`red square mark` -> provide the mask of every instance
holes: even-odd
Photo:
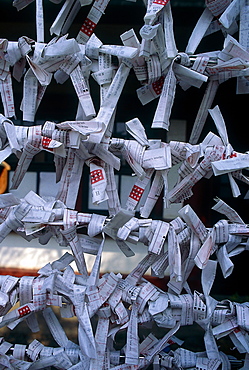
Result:
[[[89,19],[87,17],[81,28],[81,32],[85,33],[87,36],[91,36],[96,26],[96,24]]]
[[[168,0],[154,0],[153,3],[154,4],[165,5],[170,1]]]
[[[44,136],[42,138],[42,145],[44,148],[48,148],[49,145],[52,139]]]
[[[137,201],[139,201],[144,191],[145,190],[141,188],[135,185],[134,185],[129,195],[129,197]]]
[[[103,172],[101,169],[99,169],[91,171],[90,175],[91,179],[91,184],[97,183],[98,182],[104,179]]]
[[[162,75],[158,80],[152,83],[152,87],[156,94],[159,95],[161,94],[164,82],[164,78]]]
[[[22,317],[28,315],[31,311],[29,306],[27,305],[25,306],[24,306],[18,309],[19,317]]]

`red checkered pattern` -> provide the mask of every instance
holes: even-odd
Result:
[[[85,33],[86,35],[91,36],[96,26],[96,24],[89,19],[87,17],[81,28],[81,32]]]
[[[24,306],[18,309],[19,317],[22,317],[28,315],[31,311],[29,306],[27,305],[25,306]]]
[[[135,185],[134,185],[129,195],[129,197],[137,201],[139,201],[144,191],[145,190],[141,188]]]
[[[98,182],[104,179],[103,172],[101,169],[96,169],[98,170],[91,171],[90,175],[91,177],[91,184],[93,184]]]
[[[152,83],[153,90],[154,90],[157,95],[160,95],[161,94],[164,82],[164,77],[162,76],[161,78],[156,81]]]
[[[154,0],[153,3],[154,4],[165,5],[170,1],[168,0]]]
[[[44,148],[48,148],[49,145],[52,139],[47,137],[44,137],[43,135],[42,140],[42,145]]]

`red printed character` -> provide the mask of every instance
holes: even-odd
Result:
[[[237,153],[236,152],[232,152],[227,158],[225,153],[223,153],[222,158],[223,159],[225,159],[237,157]]]

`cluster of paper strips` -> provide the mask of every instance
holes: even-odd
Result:
[[[11,276],[1,276],[1,320],[0,327],[7,325],[12,329],[24,319],[33,332],[40,331],[35,313],[41,310],[54,339],[58,343],[58,348],[46,347],[36,339],[28,345],[14,345],[2,339],[0,346],[1,355],[0,364],[12,369],[42,369],[52,366],[61,369],[144,369],[150,364],[161,365],[160,369],[218,369],[221,364],[223,369],[230,369],[235,359],[218,350],[215,340],[227,335],[241,353],[248,353],[248,327],[246,318],[249,308],[248,303],[240,304],[226,300],[219,302],[209,296],[210,291],[215,275],[216,261],[210,260],[202,275],[203,287],[203,295],[197,292],[177,295],[175,293],[163,292],[144,279],[142,275],[151,263],[155,264],[162,258],[151,252],[124,280],[120,274],[108,273],[99,280],[95,265],[89,277],[83,274],[76,275],[70,265],[74,258],[69,252],[59,259],[46,265],[38,271],[39,277],[25,276],[19,279]],[[207,351],[195,353],[180,347],[184,343],[174,335],[181,326],[192,325],[195,320],[205,331],[204,339]],[[76,315],[79,322],[78,330],[79,346],[69,340],[50,306],[60,306],[61,317],[70,318]],[[138,325],[152,327],[153,321],[160,327],[170,329],[160,340],[151,333],[139,344]],[[123,330],[127,330],[127,339],[125,347],[120,350],[115,350],[115,334]],[[90,321],[94,315],[98,317],[98,321],[95,336]],[[19,300],[20,306],[11,311],[8,310]],[[170,350],[171,344],[177,344],[179,348],[174,351]],[[95,260],[99,263],[100,257],[99,251]],[[185,263],[185,272],[189,271],[189,265]],[[247,358],[244,369],[249,366]],[[197,245],[199,240],[195,235]],[[123,357],[123,364],[119,363]],[[24,360],[28,357],[30,361]]]
[[[94,31],[110,0],[65,0],[50,30],[54,37],[46,44],[44,37],[43,0],[36,0],[36,41],[24,35],[16,41],[0,40],[0,91],[4,110],[0,117],[0,163],[14,153],[18,161],[12,180],[11,189],[18,189],[34,156],[43,150],[53,153],[59,191],[54,199],[43,198],[31,191],[21,200],[9,193],[0,195],[0,242],[13,230],[28,241],[36,237],[43,246],[54,237],[60,246],[67,246],[71,252],[41,268],[38,277],[25,277],[0,276],[0,327],[7,326],[12,329],[24,319],[32,332],[40,331],[35,312],[41,311],[58,348],[46,347],[36,339],[28,344],[12,344],[1,338],[0,347],[0,369],[54,369],[112,370],[166,369],[230,370],[233,365],[249,369],[249,302],[241,304],[227,300],[219,302],[210,296],[218,263],[225,279],[233,272],[232,257],[248,249],[249,228],[237,213],[221,199],[217,199],[213,209],[226,217],[208,229],[188,204],[181,209],[178,217],[168,222],[149,218],[162,190],[165,208],[192,197],[192,188],[200,179],[226,174],[229,178],[232,196],[237,197],[241,194],[235,178],[249,184],[249,179],[242,171],[249,168],[249,154],[239,152],[231,146],[223,117],[218,106],[212,107],[215,95],[220,84],[231,78],[237,78],[237,94],[249,93],[249,0],[206,0],[204,10],[194,29],[184,52],[179,52],[174,38],[171,4],[169,0],[144,0],[144,23],[138,38],[132,28],[120,36],[123,45],[106,45],[95,35]],[[206,84],[206,89],[188,142],[171,141],[167,142],[147,137],[145,124],[134,116],[124,124],[132,139],[113,138],[117,103],[132,69],[141,85],[136,94],[142,106],[158,98],[158,102],[151,127],[172,130],[170,119],[177,83],[184,90]],[[45,121],[43,125],[35,125],[36,112],[52,78],[61,84],[70,78],[79,101],[75,121],[54,122]],[[110,237],[127,258],[135,254],[129,244],[142,243],[148,253],[124,279],[121,274],[107,273],[100,277],[101,254]],[[107,200],[108,216],[75,211],[84,164],[90,168],[92,202],[97,205]],[[176,335],[181,326],[191,326],[195,321],[203,330],[205,352],[190,352]],[[136,178],[125,205],[121,206],[114,175],[124,161],[130,166]],[[69,340],[50,305],[58,306],[62,318],[78,317],[78,344]],[[224,44],[220,50],[195,53],[203,37],[215,32],[223,32]],[[20,127],[13,123],[16,114],[12,78],[23,84],[23,97],[21,106],[24,124]],[[246,354],[242,362],[218,349],[217,340],[227,335],[240,354]],[[149,268],[159,278],[164,276],[166,269],[170,274],[166,293],[143,278]],[[90,9],[76,38],[69,38],[70,27],[76,15],[85,6]],[[201,271],[202,294],[192,290],[188,283],[189,275],[196,265]],[[88,86],[91,77],[99,84],[101,101],[98,113]],[[200,136],[208,114],[213,118],[218,134],[209,132],[200,143]],[[179,164],[177,183],[170,190],[167,183],[170,167]],[[115,334],[126,332],[126,345],[121,349],[115,348]],[[12,2],[19,12],[35,0],[16,0]],[[95,255],[95,261],[90,272],[84,257],[85,252]],[[166,329],[163,338],[157,338],[152,325]],[[141,340],[140,329],[144,326],[151,329],[151,333]],[[146,187],[150,189],[145,202],[141,205],[141,198]],[[77,274],[70,265],[74,260],[78,269]],[[171,348],[172,344],[178,345],[176,351]],[[58,5],[62,0],[50,0]],[[232,37],[238,32],[238,40]]]
[[[220,136],[210,132],[199,145],[176,141],[164,142],[160,140],[149,140],[146,135],[141,122],[137,117],[126,123],[127,130],[136,140],[126,140],[118,138],[110,138],[108,143],[97,143],[90,141],[91,135],[96,135],[97,126],[83,121],[66,121],[58,124],[48,121],[41,125],[28,127],[22,126],[16,126],[8,119],[0,114],[1,129],[0,136],[2,144],[0,151],[1,162],[13,153],[19,158],[12,180],[11,189],[17,189],[21,182],[34,156],[42,150],[46,150],[54,154],[54,160],[56,171],[56,179],[59,184],[59,189],[56,199],[64,202],[67,207],[74,209],[83,170],[84,164],[90,167],[92,198],[93,203],[99,204],[107,199],[110,215],[116,214],[121,208],[114,178],[114,170],[119,170],[121,160],[125,160],[137,176],[137,180],[131,190],[126,203],[125,208],[130,211],[138,210],[138,205],[146,187],[150,187],[148,198],[140,210],[141,216],[147,218],[150,214],[164,187],[164,194],[165,208],[172,203],[178,203],[192,196],[192,188],[201,178],[228,174],[233,196],[237,197],[241,194],[235,178],[249,184],[249,179],[241,171],[249,167],[249,154],[236,152],[229,143],[224,120],[218,107],[208,110],[213,118]],[[168,191],[168,172],[172,166],[180,163],[178,180],[174,187]]]

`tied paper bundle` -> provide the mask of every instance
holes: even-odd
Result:
[[[21,35],[16,42],[0,38],[0,91],[3,103],[3,113],[0,117],[0,161],[6,160],[13,153],[18,159],[11,186],[15,190],[20,185],[34,156],[44,150],[53,154],[59,190],[55,199],[45,199],[31,191],[21,200],[9,193],[0,196],[0,241],[12,231],[30,241],[36,237],[43,246],[52,238],[70,250],[59,259],[47,264],[38,271],[38,277],[0,276],[0,326],[13,329],[24,320],[33,333],[40,331],[36,314],[40,310],[56,343],[57,348],[47,347],[35,339],[28,345],[12,344],[2,338],[0,345],[0,367],[12,369],[43,369],[47,368],[100,370],[105,369],[146,369],[151,365],[155,369],[231,369],[232,364],[243,365],[219,349],[216,341],[227,335],[240,353],[245,355],[243,370],[249,367],[248,318],[248,302],[241,304],[227,300],[219,302],[210,296],[218,263],[225,278],[231,275],[233,268],[232,257],[248,249],[249,228],[238,214],[221,199],[217,199],[213,209],[226,216],[208,229],[188,204],[179,211],[179,216],[169,222],[148,218],[164,188],[164,207],[191,198],[193,186],[202,178],[227,174],[234,198],[241,194],[234,177],[248,184],[249,180],[241,171],[249,167],[249,154],[235,151],[229,142],[225,123],[218,106],[211,108],[219,85],[230,78],[237,78],[237,93],[248,93],[249,60],[247,19],[249,10],[247,1],[231,0],[206,0],[204,10],[194,29],[184,52],[178,52],[173,30],[173,20],[170,1],[156,0],[144,2],[144,24],[139,33],[141,42],[132,28],[120,36],[123,45],[104,44],[94,31],[110,0],[65,0],[50,30],[52,39],[45,43],[43,0],[36,0],[36,40]],[[189,142],[153,140],[148,138],[143,123],[136,117],[126,122],[126,129],[133,139],[129,140],[113,137],[117,104],[132,69],[140,85],[136,92],[142,106],[159,97],[151,127],[170,130],[170,119],[177,84],[185,91],[192,86],[199,88],[206,83],[206,89],[193,128]],[[76,119],[59,123],[47,121],[42,125],[31,125],[52,78],[61,84],[70,79],[79,100]],[[142,243],[148,253],[125,278],[121,274],[107,273],[100,277],[101,256],[108,238],[112,238],[127,258],[135,254],[129,244]],[[107,200],[108,216],[74,211],[85,163],[90,169],[92,201],[97,205]],[[114,170],[118,171],[124,159],[137,177],[123,209],[121,205],[114,177]],[[176,336],[181,326],[191,326],[195,322],[202,328],[205,352],[193,352],[183,348],[184,342]],[[58,306],[62,318],[76,318],[78,322],[78,343],[73,343],[67,336],[50,306]],[[196,54],[198,46],[204,37],[215,32],[222,32],[224,39],[222,50]],[[23,84],[22,113],[28,125],[18,126],[13,124],[16,113],[12,77]],[[169,270],[169,283],[164,292],[143,278],[149,267],[155,276],[162,277]],[[76,38],[69,38],[70,28],[77,13],[86,6],[89,11]],[[188,283],[189,275],[196,265],[201,271],[202,294],[192,290]],[[96,112],[89,86],[91,76],[98,83],[100,91],[100,109]],[[209,112],[219,134],[210,133],[197,145]],[[178,182],[168,190],[168,172],[174,164],[180,164]],[[115,348],[115,335],[125,331],[126,342],[120,351]],[[19,12],[35,0],[14,0],[13,4]],[[96,256],[91,271],[85,260],[85,252]],[[167,329],[161,339],[152,333],[155,326]],[[150,188],[145,204],[139,203],[146,187]],[[144,326],[151,332],[141,339],[140,330]],[[77,273],[70,267],[72,262],[76,263]],[[239,39],[232,38],[239,30]],[[139,217],[135,217],[135,211],[140,211]],[[50,0],[59,4],[61,0]]]
[[[60,245],[70,247],[72,254],[66,253],[60,259],[46,265],[38,271],[38,277],[23,277],[1,276],[0,304],[1,310],[1,318],[0,327],[7,326],[12,330],[25,318],[30,329],[34,332],[40,331],[35,313],[41,310],[54,339],[60,348],[47,348],[36,339],[28,346],[22,345],[19,353],[11,343],[3,341],[1,345],[3,354],[0,358],[7,367],[31,369],[53,366],[65,369],[89,368],[142,369],[151,364],[159,363],[162,369],[178,366],[188,369],[190,363],[200,369],[205,365],[207,369],[211,368],[218,369],[221,364],[230,368],[230,358],[218,349],[216,340],[228,335],[240,353],[248,353],[247,330],[248,303],[239,304],[227,300],[219,302],[209,295],[216,275],[218,262],[226,279],[233,271],[232,257],[248,249],[249,228],[235,211],[219,198],[213,209],[227,217],[214,224],[213,228],[206,228],[190,206],[186,205],[179,212],[180,216],[168,223],[163,221],[147,219],[140,220],[123,210],[119,211],[113,218],[97,215],[85,214],[68,209],[61,201],[47,202],[31,191],[21,200],[8,193],[0,196],[2,222],[0,226],[1,235],[5,236],[12,230],[28,239],[38,237],[42,244],[54,236]],[[124,253],[128,256],[131,251],[125,241],[142,242],[148,253],[124,279],[121,274],[108,273],[99,278],[102,251],[104,250],[105,234],[113,238]],[[181,326],[192,325],[197,322],[204,331],[204,340],[206,352],[194,353],[180,347],[184,343],[175,335]],[[78,345],[68,339],[55,314],[49,306],[59,306],[61,317],[70,318],[76,316],[79,322],[78,335]],[[150,267],[157,277],[164,276],[165,270],[169,267],[170,277],[168,285],[168,292],[164,292],[142,277]],[[195,265],[202,270],[201,275],[202,293],[192,292],[187,280]],[[125,347],[119,351],[115,350],[115,336],[126,330],[127,340]],[[84,253],[96,255],[92,270],[88,276]],[[153,323],[159,327],[169,329],[165,335],[159,339],[153,334]],[[139,337],[139,331],[143,326],[152,331],[141,343]],[[173,344],[177,344],[179,348],[175,351],[165,352],[166,348]],[[88,235],[77,233],[77,228],[87,228]],[[77,275],[69,264],[74,260],[79,273]],[[97,322],[97,329],[93,329],[93,317]]]
[[[107,273],[93,286],[92,274],[87,278],[80,275],[76,275],[70,265],[73,259],[72,254],[66,253],[60,259],[46,265],[38,271],[38,277],[24,276],[20,279],[10,276],[1,276],[1,327],[6,325],[11,329],[24,320],[34,333],[40,330],[36,315],[41,310],[46,323],[58,347],[47,347],[35,339],[29,345],[17,344],[13,345],[2,338],[0,346],[1,351],[0,364],[11,369],[42,369],[52,366],[61,369],[100,369],[104,368],[121,369],[144,369],[150,364],[160,364],[161,369],[189,368],[206,369],[218,369],[220,365],[226,369],[230,369],[232,364],[236,363],[236,359],[219,351],[215,340],[228,336],[241,353],[248,353],[248,326],[245,318],[248,314],[249,303],[241,304],[227,300],[219,302],[208,296],[213,281],[216,261],[209,261],[209,265],[203,272],[203,294],[197,292],[177,295],[163,292],[145,280],[133,284],[134,273],[129,274],[124,280],[120,274]],[[182,348],[183,341],[174,335],[181,326],[192,325],[195,321],[205,330],[204,340],[207,351],[196,353]],[[67,336],[50,306],[58,306],[62,317],[69,319],[76,316],[79,322],[78,333],[79,344],[73,343]],[[151,332],[139,343],[138,328],[142,326],[152,329],[153,321],[160,327],[169,329],[165,335],[159,339]],[[119,350],[115,350],[115,334],[127,330],[127,344]],[[97,326],[95,335],[90,321],[93,316],[97,317]],[[20,301],[18,308],[8,310]],[[171,349],[171,345],[178,345],[176,350]]]
[[[91,135],[99,129],[81,121],[67,121],[56,124],[47,120],[43,125],[26,127],[22,126],[15,126],[12,121],[0,114],[1,129],[0,134],[1,141],[0,158],[2,162],[12,154],[17,156],[18,162],[12,178],[11,189],[17,189],[23,179],[34,156],[43,150],[53,154],[56,172],[56,179],[59,185],[56,200],[61,200],[68,208],[75,208],[76,201],[84,166],[87,165],[90,169],[92,202],[97,205],[107,200],[109,214],[114,216],[121,208],[114,177],[114,170],[119,170],[122,160],[126,161],[137,178],[126,200],[125,209],[129,211],[139,210],[142,218],[148,218],[164,188],[164,205],[167,209],[171,203],[179,203],[191,197],[193,186],[204,177],[208,179],[213,175],[217,176],[227,174],[233,196],[237,197],[241,194],[235,178],[249,185],[249,178],[243,174],[242,170],[249,168],[249,153],[240,153],[234,150],[229,142],[225,123],[218,106],[209,111],[215,122],[219,135],[209,132],[201,143],[194,145],[186,142],[172,141],[166,143],[160,140],[148,139],[142,124],[137,117],[126,123],[127,132],[131,133],[135,140],[126,140],[118,138],[111,138],[108,143],[91,143]],[[175,165],[179,165],[177,182],[170,190],[168,186],[168,178],[169,170]],[[143,205],[140,201],[146,188],[149,188],[149,196]]]
[[[110,0],[100,1],[69,0],[65,2],[50,29],[50,33],[54,36],[47,44],[44,40],[43,0],[36,0],[36,27],[37,41],[22,35],[16,42],[1,38],[1,95],[4,107],[4,116],[15,117],[14,95],[12,89],[12,77],[23,83],[23,98],[21,106],[24,121],[34,122],[36,112],[53,77],[59,83],[63,83],[70,78],[79,100],[77,116],[81,120],[88,121],[90,125],[100,124],[98,135],[92,135],[91,141],[100,142],[104,136],[110,134],[116,106],[131,69],[133,70],[142,87],[137,89],[137,95],[143,105],[159,97],[157,106],[151,127],[169,129],[171,110],[175,98],[176,85],[180,85],[184,91],[193,86],[199,88],[205,82],[207,86],[192,131],[190,142],[194,145],[198,140],[219,85],[230,78],[238,78],[237,93],[248,93],[248,67],[249,55],[247,49],[247,4],[234,1],[206,0],[206,7],[194,29],[184,52],[178,52],[173,30],[173,20],[170,1],[156,1],[148,2],[144,17],[144,25],[140,30],[141,42],[132,28],[120,35],[123,45],[106,45],[93,33]],[[223,48],[218,51],[209,51],[199,54],[194,53],[204,37],[216,32],[222,32],[224,36]],[[91,4],[90,10],[76,38],[69,38],[68,30],[80,8]],[[89,77],[94,78],[100,86],[101,104],[99,111],[95,111],[89,88]],[[16,0],[12,4],[20,11],[34,1]],[[118,65],[112,63],[112,57],[118,58]],[[239,30],[239,41],[232,37]]]

